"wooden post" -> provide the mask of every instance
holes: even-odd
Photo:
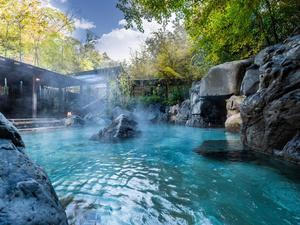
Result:
[[[37,95],[36,80],[36,76],[33,76],[32,85],[32,117],[35,118],[37,117]]]
[[[59,88],[59,97],[58,95],[59,99],[59,113],[63,112],[63,90],[60,86]]]

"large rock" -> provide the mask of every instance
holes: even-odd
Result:
[[[294,138],[289,141],[284,147],[280,152],[280,150],[276,150],[274,151],[275,155],[279,156],[288,161],[291,161],[300,164],[300,133],[297,133]]]
[[[97,140],[107,142],[117,142],[122,140],[139,136],[141,132],[138,130],[137,126],[137,122],[133,120],[134,119],[130,117],[123,114],[121,114],[108,126],[101,130],[96,134],[91,137],[91,140]]]
[[[300,53],[299,49],[300,43],[300,35],[287,39],[284,43],[269,47],[261,51],[255,59],[255,63],[259,66],[260,76],[259,90],[254,94],[246,98],[241,107],[241,116],[243,121],[242,132],[242,139],[243,143],[247,148],[258,151],[262,151],[265,153],[273,154],[273,150],[282,150],[289,140],[290,140],[300,131]]]
[[[16,128],[17,127],[14,127],[12,123],[7,120],[1,112],[0,115],[0,138],[4,139],[8,139],[12,141],[15,146],[20,147],[25,147],[24,142],[23,142],[21,137]]]
[[[182,125],[185,125],[188,120],[190,117],[191,110],[190,107],[190,100],[188,99],[179,104],[175,105],[169,108],[168,114],[168,118],[169,122]]]
[[[250,66],[253,61],[251,58],[246,60],[242,60],[230,62],[215,66],[211,68],[206,76],[200,81],[194,83],[190,91],[190,116],[186,124],[186,125],[190,126],[199,127],[223,127],[227,117],[226,104],[226,100],[232,95],[240,95],[240,86],[245,74],[246,68]]]
[[[14,135],[9,135],[5,132],[0,134],[0,178],[0,224],[7,225],[48,225],[52,224],[59,225],[66,225],[67,223],[66,215],[58,199],[47,175],[43,170],[29,159],[20,146],[24,146],[22,139],[17,131],[5,118],[1,113],[1,129],[4,130],[9,131],[13,130]]]
[[[240,106],[242,102],[245,98],[244,96],[237,96],[233,95],[227,100],[226,101],[227,116],[227,120],[225,122],[225,127],[227,131],[232,132],[239,132],[242,124],[242,120],[240,114]]]
[[[226,119],[226,104],[225,100],[231,96],[201,96],[200,92],[201,88],[201,84],[202,80],[197,82],[195,82],[190,90],[190,109],[189,118],[186,123],[187,126],[198,127],[218,127],[223,126]]]
[[[254,65],[247,69],[241,85],[241,94],[247,96],[254,94],[258,90],[259,86],[259,70],[257,65]]]
[[[246,68],[252,64],[253,60],[248,58],[247,60],[243,60],[228,62],[215,66],[211,68],[206,76],[201,80],[200,87],[200,96],[204,97],[205,96],[226,96],[234,94],[239,96],[241,83],[245,74]]]

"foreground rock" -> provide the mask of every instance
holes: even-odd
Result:
[[[270,154],[276,153],[277,155],[288,156],[284,158],[294,162],[300,162],[296,153],[300,150],[290,151],[290,147],[285,145],[296,136],[300,129],[300,35],[287,39],[284,43],[269,47],[261,51],[255,59],[255,63],[259,68],[260,77],[259,90],[254,94],[247,97],[241,106],[241,116],[243,121],[242,132],[242,139],[244,146],[250,149]]]
[[[107,142],[118,142],[124,139],[131,138],[139,136],[141,132],[138,130],[137,126],[137,122],[131,117],[121,114],[108,126],[100,131],[96,134],[91,137],[91,140],[97,140]]]
[[[233,95],[226,101],[227,117],[227,119],[225,123],[225,127],[227,131],[232,132],[239,132],[242,124],[242,120],[240,114],[240,106],[242,102],[245,98],[244,96],[237,96]]]
[[[0,213],[0,224],[15,225],[48,225],[52,224],[59,225],[63,225],[67,224],[67,221],[65,213],[45,172],[38,166],[30,160],[21,147],[24,146],[22,139],[14,126],[0,113],[1,134],[0,135]]]

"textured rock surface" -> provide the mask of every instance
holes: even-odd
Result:
[[[258,68],[260,68],[256,65],[254,65],[247,69],[241,85],[241,94],[247,96],[254,94],[258,90],[259,86],[259,72]]]
[[[226,119],[226,104],[225,100],[230,96],[208,96],[202,97],[200,94],[200,85],[201,81],[195,83],[192,87],[190,93],[190,113],[189,118],[186,123],[187,126],[200,127],[224,127],[224,123]]]
[[[287,143],[281,151],[276,150],[274,151],[275,155],[279,156],[288,161],[291,161],[300,164],[300,133],[297,133],[294,138]]]
[[[190,115],[186,125],[190,126],[199,127],[223,127],[227,117],[226,104],[225,100],[229,98],[233,94],[239,95],[241,83],[244,77],[246,69],[254,61],[251,59],[229,62],[228,62],[211,68],[206,76],[200,81],[194,83],[190,91]]]
[[[281,151],[284,147],[300,130],[300,35],[287,39],[284,43],[269,47],[261,51],[255,59],[255,64],[259,67],[260,77],[259,90],[254,94],[246,98],[241,107],[241,114],[243,122],[242,131],[242,139],[243,143],[247,148],[258,151],[262,151],[266,153],[272,154],[274,150]]]
[[[91,137],[92,140],[98,140],[106,142],[116,142],[120,141],[124,139],[136,137],[140,135],[140,132],[137,127],[137,122],[132,118],[127,116],[123,114],[122,114],[116,118],[110,125],[105,128],[101,130],[96,134]]]
[[[227,118],[225,125],[226,130],[230,132],[239,132],[242,124],[242,120],[240,114],[240,106],[242,102],[245,98],[244,96],[238,96],[232,95],[227,101],[226,99]]]
[[[245,74],[246,68],[251,65],[253,59],[248,59],[246,60],[242,60],[229,62],[215,66],[211,68],[206,76],[201,80],[200,85],[200,91],[199,95],[203,97],[206,96],[222,96],[236,94],[234,95],[239,95],[241,83]]]
[[[169,119],[168,117],[169,122],[177,124],[185,125],[187,121],[190,117],[190,100],[188,99],[179,104],[175,105],[169,108],[168,115]]]
[[[1,133],[0,138],[0,220],[0,224],[7,225],[47,225],[52,224],[59,225],[63,225],[67,224],[66,216],[64,211],[45,172],[38,166],[31,161],[20,147],[16,147],[23,143],[19,134],[15,128],[11,127],[11,125],[2,114],[1,117],[1,130],[11,130],[14,135],[8,135]]]
[[[19,147],[23,147],[25,146],[20,135],[17,130],[13,125],[13,124],[6,119],[2,113],[0,113],[0,138],[4,139],[8,139],[12,141],[15,146]]]

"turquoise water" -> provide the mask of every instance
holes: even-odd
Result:
[[[204,140],[236,140],[238,136],[228,134],[220,129],[200,129],[184,127],[151,125],[142,129],[144,135],[140,138],[131,140],[118,144],[104,144],[87,140],[90,136],[98,130],[94,128],[74,129],[54,131],[45,133],[23,134],[29,156],[46,170],[59,196],[74,195],[76,199],[88,199],[93,202],[98,213],[101,224],[134,224],[138,225],[149,224],[157,225],[162,224],[269,224],[300,224],[300,172],[286,167],[279,168],[267,163],[258,161],[246,162],[232,162],[224,160],[215,160],[203,157],[194,151]]]

